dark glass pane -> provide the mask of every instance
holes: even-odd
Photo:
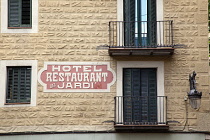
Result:
[[[22,20],[21,18],[22,24],[29,24],[30,26],[31,22],[31,0],[22,0]]]

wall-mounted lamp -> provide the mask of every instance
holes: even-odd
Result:
[[[189,102],[192,108],[197,109],[199,108],[201,104],[201,100],[202,92],[198,92],[196,89],[196,82],[195,78],[196,74],[194,70],[192,74],[193,75],[189,74],[190,88],[190,92],[188,92],[188,94]]]

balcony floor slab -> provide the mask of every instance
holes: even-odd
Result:
[[[127,48],[111,47],[113,48],[109,48],[109,55],[112,56],[121,56],[136,55],[148,55],[146,56],[151,55],[159,55],[157,56],[164,55],[173,55],[175,49],[170,47],[165,47],[149,48]]]
[[[114,125],[116,131],[123,132],[131,131],[136,132],[167,132],[169,130],[169,126],[167,125]]]

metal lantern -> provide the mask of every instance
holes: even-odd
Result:
[[[190,89],[190,93],[189,91],[188,94],[189,102],[192,108],[197,109],[199,108],[201,104],[201,100],[202,92],[198,92],[196,88],[196,82],[195,78],[196,74],[194,70],[192,74],[193,75],[189,74]]]

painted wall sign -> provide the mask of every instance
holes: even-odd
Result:
[[[110,86],[113,85],[116,80],[116,75],[114,71],[110,68],[110,63],[108,62],[45,62],[44,67],[39,71],[38,76],[38,80],[40,84],[44,86],[44,92],[110,92]]]

